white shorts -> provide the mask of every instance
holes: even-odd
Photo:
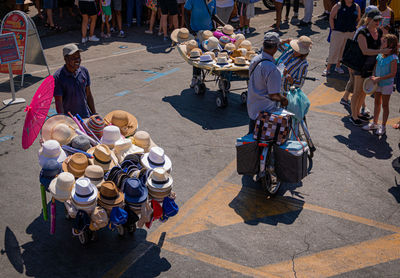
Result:
[[[379,86],[378,87],[377,89],[376,92],[380,92],[383,95],[391,95],[393,91],[393,85],[391,84],[392,85],[382,86],[383,87]]]

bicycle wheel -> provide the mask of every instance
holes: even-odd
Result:
[[[313,166],[313,160],[310,152],[307,156],[308,158],[308,165],[307,174],[310,174]]]
[[[269,170],[266,170],[264,175],[260,177],[260,181],[262,186],[267,194],[267,195],[271,196],[275,195],[278,191],[280,187],[281,183],[274,172]]]

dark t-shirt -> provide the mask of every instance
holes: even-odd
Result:
[[[378,29],[378,38],[375,40],[367,28],[363,28],[363,29],[359,31],[359,35],[358,36],[362,35],[366,38],[367,46],[368,49],[380,49],[381,43],[381,39],[383,34],[381,29]],[[366,56],[363,69],[361,72],[361,76],[364,78],[371,76],[372,76],[373,70],[376,63],[376,59],[377,55],[366,55]]]
[[[53,76],[55,80],[54,96],[62,96],[64,114],[67,114],[69,111],[73,115],[79,114],[82,118],[86,118],[90,117],[92,113],[91,113],[87,103],[86,92],[86,87],[90,85],[90,77],[88,71],[85,67],[81,66],[78,69],[75,74],[72,73],[67,70],[65,65],[56,71]]]

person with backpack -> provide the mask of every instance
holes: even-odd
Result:
[[[274,32],[267,32],[264,36],[262,53],[254,57],[249,67],[249,76],[247,104],[248,115],[250,119],[249,126],[249,133],[252,133],[255,127],[257,117],[260,111],[272,112],[277,109],[277,102],[280,102],[282,106],[287,106],[288,102],[287,98],[280,94],[281,88],[281,74],[275,63],[274,54],[276,53],[281,42],[278,34]]]

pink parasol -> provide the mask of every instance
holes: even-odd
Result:
[[[30,105],[25,108],[25,112],[27,112],[24,125],[22,137],[22,146],[25,150],[30,147],[37,137],[46,119],[51,103],[53,97],[54,87],[54,80],[53,76],[49,75],[42,83],[37,90],[31,101]]]

